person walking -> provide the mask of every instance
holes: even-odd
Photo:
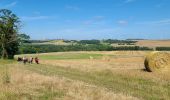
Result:
[[[23,62],[25,65],[28,60],[24,55],[23,60]]]
[[[29,62],[31,65],[33,62],[33,57],[30,57]]]
[[[38,57],[35,57],[35,63],[38,64],[39,64],[39,60]]]

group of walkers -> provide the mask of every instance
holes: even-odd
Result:
[[[23,62],[24,64],[28,63],[32,64],[33,62],[34,60],[36,64],[39,64],[39,60],[38,57],[32,58],[34,57],[29,57],[28,59],[25,55],[24,57],[18,57],[17,61],[19,62]]]

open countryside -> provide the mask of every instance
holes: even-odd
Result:
[[[169,8],[170,1],[166,0],[151,0],[147,1],[143,0],[55,0],[50,0],[46,1],[38,0],[0,0],[0,100],[170,100],[170,17]]]

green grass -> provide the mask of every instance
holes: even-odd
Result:
[[[70,53],[67,52],[63,53],[56,53],[52,54],[54,53],[44,54],[29,54],[23,55],[25,54],[20,55],[16,55],[15,58],[19,57],[23,57],[24,56],[28,57],[32,56],[33,57],[38,56],[40,60],[71,60],[75,59],[73,60],[86,59],[90,59],[90,56],[94,58],[92,59],[100,59],[104,56],[107,56],[111,58],[117,58],[124,57],[122,58],[137,57],[142,57],[139,55],[140,56],[126,55],[122,55],[106,54],[102,54],[86,53]]]
[[[7,64],[11,64],[17,62],[14,60],[6,60],[0,59],[0,64],[1,66]]]
[[[60,90],[55,91],[57,90],[53,91],[50,86],[49,86],[44,89],[38,89],[37,91],[42,94],[43,95],[41,95],[37,97],[38,99],[39,100],[52,100],[55,98],[53,97],[57,98],[55,97],[60,98],[61,98],[65,95],[64,91],[58,91]]]
[[[54,98],[59,98],[59,100],[61,100],[64,95],[65,95],[63,91],[58,91],[54,90],[56,91],[51,91],[51,89],[47,88],[43,89],[40,89],[35,91],[39,93],[42,95],[35,95],[27,93],[22,93],[18,94],[13,92],[8,91],[6,92],[0,92],[0,100],[54,100]]]
[[[108,71],[98,72],[86,72],[80,71],[76,69],[66,68],[54,66],[42,65],[31,65],[33,66],[27,65],[25,68],[32,71],[42,74],[51,76],[56,75],[69,78],[75,80],[83,81],[85,82],[109,89],[111,91],[117,92],[118,93],[122,93],[144,99],[149,100],[159,100],[161,99],[166,100],[170,99],[170,82],[164,83],[163,85],[162,81],[157,82],[151,81],[153,80],[146,79],[139,77],[132,77],[120,74],[114,74],[111,72],[107,70]]]
[[[43,60],[62,60],[77,59],[89,59],[91,55],[94,59],[99,59],[104,55],[100,54],[94,54],[80,53],[64,53],[62,54],[54,54],[42,55],[38,55],[39,58]],[[36,56],[34,55],[29,54],[31,55],[26,55],[27,57],[32,56]],[[19,55],[17,56],[21,56],[21,57],[25,55]]]
[[[66,53],[67,54],[55,55],[41,55],[40,58],[45,60],[49,59],[47,60],[60,60],[64,59],[62,60],[69,59],[89,59],[91,55],[94,59],[98,59],[102,57],[102,55],[100,54],[92,54],[78,53],[74,54]]]

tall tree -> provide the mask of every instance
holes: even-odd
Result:
[[[3,59],[9,58],[13,58],[15,53],[16,53],[18,49],[18,45],[17,34],[19,27],[19,23],[20,23],[19,19],[16,15],[12,13],[12,11],[5,9],[1,9],[0,12],[0,46],[2,51],[0,52],[2,52],[1,57]]]

